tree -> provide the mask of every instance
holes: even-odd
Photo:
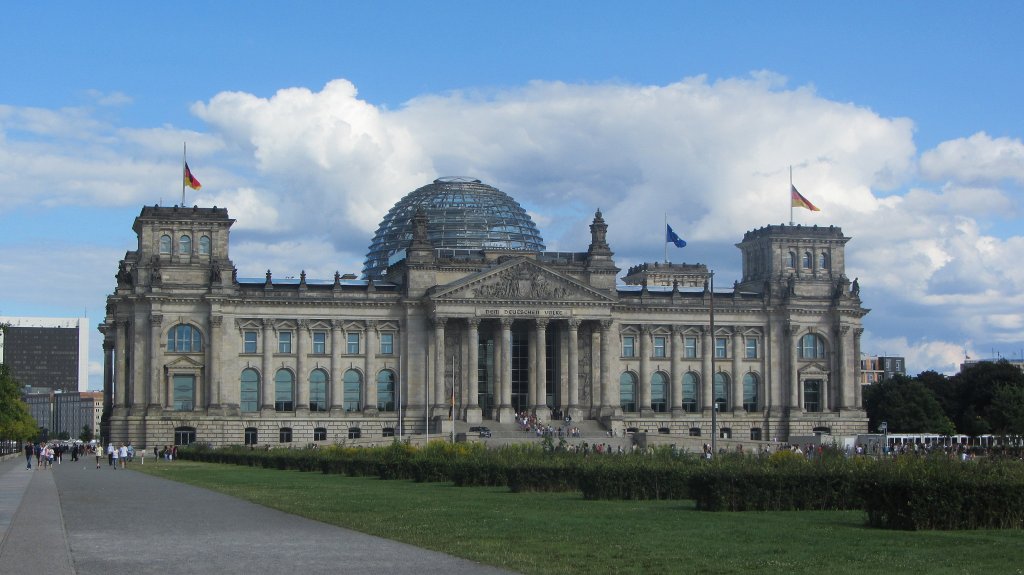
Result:
[[[1024,372],[1004,360],[996,362],[980,362],[966,369],[950,379],[955,388],[956,408],[953,419],[959,432],[970,435],[979,435],[989,433],[1007,433],[1015,418],[1014,413],[1018,409],[1019,391],[1024,389]]]
[[[878,425],[883,421],[887,422],[889,433],[927,433],[952,434],[955,429],[932,392],[921,382],[898,374],[887,380],[866,387],[863,396],[863,402],[869,418],[869,429],[878,429]]]
[[[993,398],[993,403],[989,411],[990,415],[989,419],[993,432],[1008,435],[1024,435],[1024,386],[1019,386],[1008,383],[1004,383],[996,388]]]
[[[17,383],[11,375],[6,365],[0,363],[0,438],[21,441],[32,439],[36,436],[38,429],[35,419],[30,415],[27,404],[22,400]]]
[[[93,438],[93,431],[89,425],[84,425],[80,434],[79,439],[84,442],[90,442]]]

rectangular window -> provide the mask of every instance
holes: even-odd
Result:
[[[258,444],[258,432],[257,428],[251,427],[245,428],[244,437],[244,445],[254,445]]]
[[[279,332],[279,348],[278,352],[282,354],[288,354],[292,353],[292,332],[288,331]]]
[[[756,359],[758,356],[758,339],[755,337],[746,337],[745,356],[746,359]]]
[[[292,442],[292,428],[280,428],[279,435],[279,443],[288,443]]]
[[[692,336],[688,336],[684,338],[684,358],[697,358],[697,338]]]
[[[245,331],[243,335],[243,353],[250,354],[254,354],[258,352],[257,344],[258,340],[257,339],[258,335],[257,331]]]
[[[379,353],[382,355],[392,355],[394,352],[394,334],[381,334],[380,339],[380,349]]]
[[[194,402],[195,375],[173,375],[173,409],[176,411],[192,411]]]
[[[314,429],[313,437],[314,441],[326,441],[327,435],[326,428],[320,427]]]
[[[653,338],[654,350],[654,357],[658,358],[662,358],[666,357],[666,338],[663,336],[656,336]]]
[[[360,333],[348,333],[347,336],[347,354],[356,355],[360,353]]]
[[[807,412],[818,412],[822,411],[821,400],[821,394],[822,380],[813,379],[804,381],[804,410]]]
[[[622,357],[634,357],[635,353],[635,340],[634,336],[623,336],[622,345]]]
[[[715,340],[715,358],[727,358],[727,348],[728,338],[724,337],[716,337]]]
[[[322,355],[326,355],[326,343],[327,333],[323,331],[314,331],[312,338],[313,343],[312,352],[313,354]]]

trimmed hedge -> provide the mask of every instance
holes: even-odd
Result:
[[[513,492],[581,491],[584,499],[694,499],[697,509],[711,511],[751,511],[864,509],[870,526],[894,529],[937,529],[1024,528],[1024,462],[1004,460],[963,462],[944,458],[897,457],[892,459],[848,458],[827,450],[812,461],[791,452],[780,452],[764,459],[728,454],[710,461],[661,449],[645,454],[610,455],[549,451],[537,446],[510,446],[491,451],[477,444],[450,444],[438,441],[421,448],[396,442],[388,447],[254,450],[240,447],[217,449],[189,448],[178,451],[182,459],[277,469],[433,482],[450,481],[459,486],[506,486]]]
[[[1024,465],[1019,461],[978,461],[967,463],[942,458],[918,459],[908,458],[884,462],[876,466],[871,475],[863,478],[860,487],[860,493],[870,526],[893,529],[910,530],[934,529],[951,530],[993,528],[1024,528]]]

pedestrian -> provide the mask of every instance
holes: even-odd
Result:
[[[96,444],[93,448],[95,457],[96,467],[98,470],[101,466],[101,460],[103,453],[103,449],[100,444]]]
[[[24,451],[26,459],[26,463],[27,465],[26,469],[31,470],[32,468],[31,462],[34,454],[34,449],[32,443],[26,443],[24,447]]]
[[[110,458],[110,462],[114,470],[118,469],[119,449],[114,447],[112,442],[109,447]]]
[[[126,468],[128,457],[128,449],[126,445],[122,443],[118,451],[121,466],[122,470]]]
[[[112,442],[109,442],[106,449],[108,460],[108,466],[112,466],[114,463],[114,453],[115,449]]]

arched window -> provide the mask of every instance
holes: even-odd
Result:
[[[240,381],[240,410],[243,412],[255,412],[259,411],[259,401],[260,375],[255,369],[247,368],[242,371]]]
[[[202,342],[202,335],[198,328],[188,324],[179,324],[169,329],[167,340],[167,351],[171,352],[186,353],[198,353],[203,351]]]
[[[275,410],[279,412],[288,411],[294,411],[294,377],[291,371],[284,369],[279,369],[275,375]]]
[[[656,412],[663,412],[667,411],[667,378],[663,372],[655,372],[651,378],[651,409]]]
[[[748,372],[743,376],[743,407],[745,411],[750,412],[758,411],[758,378],[756,374]]]
[[[696,373],[692,372],[688,372],[683,375],[682,388],[682,406],[684,411],[692,413],[697,411],[698,404],[697,399],[697,392],[699,379]]]
[[[199,243],[199,255],[209,255],[211,252],[211,241],[209,236],[200,236]]]
[[[172,240],[170,236],[165,234],[160,237],[159,244],[159,254],[171,254]]]
[[[788,267],[796,269],[797,265],[797,256],[795,252],[791,251],[788,254]]]
[[[184,233],[179,239],[179,243],[178,248],[179,254],[183,255],[187,255],[191,253],[192,245],[192,241],[190,236]]]
[[[327,373],[321,369],[315,369],[310,373],[309,382],[310,389],[309,410],[312,412],[320,412],[327,411]]]
[[[636,412],[636,386],[637,380],[635,375],[630,372],[623,372],[620,376],[620,403],[621,409],[625,412]]]
[[[805,252],[803,256],[803,268],[807,269],[811,269],[813,260],[811,252]]]
[[[345,372],[343,379],[343,391],[344,395],[343,399],[345,411],[350,412],[359,411],[361,402],[361,390],[362,378],[360,372],[350,369]]]
[[[714,403],[720,413],[724,412],[728,409],[729,401],[729,397],[730,377],[726,374],[722,372],[714,373],[714,380],[713,390],[714,396]]]
[[[800,357],[804,359],[821,359],[825,358],[825,343],[822,337],[814,333],[810,333],[803,336],[800,340]]]
[[[818,265],[820,269],[825,270],[829,269],[830,265],[829,264],[829,257],[827,252],[821,252],[819,255],[819,260]]]
[[[395,411],[395,375],[393,371],[389,370],[382,370],[377,377],[377,409],[380,411]]]

